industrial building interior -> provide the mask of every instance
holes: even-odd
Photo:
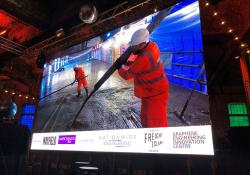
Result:
[[[43,0],[1,0],[0,5],[0,138],[0,174],[6,175],[47,174],[52,175],[73,174],[142,175],[216,174],[249,174],[250,170],[250,138],[249,134],[250,90],[249,72],[250,68],[250,0],[233,1],[229,0],[136,0],[118,1],[98,0],[91,1],[85,0],[77,0],[71,1]],[[211,125],[214,151],[214,155],[154,154],[102,152],[30,150],[33,132],[49,132],[82,131],[143,128],[140,119],[140,99],[134,96],[133,82],[122,79],[116,70],[109,78],[95,93],[86,104],[85,108],[81,109],[82,103],[87,97],[83,89],[81,96],[77,97],[77,85],[74,81],[74,66],[80,66],[84,68],[88,81],[89,92],[95,91],[96,84],[123,53],[128,47],[129,40],[136,29],[149,26],[153,28],[149,39],[158,44],[161,52],[160,58],[164,65],[164,71],[169,83],[167,111],[169,127]],[[99,169],[79,170],[78,162],[83,162]],[[77,129],[69,127],[76,119],[78,123]],[[89,8],[84,16],[83,6]]]

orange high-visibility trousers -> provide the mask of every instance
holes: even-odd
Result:
[[[87,78],[84,78],[78,81],[77,91],[80,92],[81,90],[82,85],[83,87],[86,88],[88,87],[88,83],[86,79]]]
[[[156,96],[142,98],[141,113],[141,120],[143,127],[166,127],[168,126],[167,117],[167,109],[168,93],[164,93]]]

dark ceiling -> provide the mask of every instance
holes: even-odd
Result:
[[[4,12],[11,17],[17,18],[12,20],[18,19],[21,23],[25,23],[27,25],[31,25],[41,32],[42,36],[40,36],[41,40],[54,34],[57,29],[64,28],[65,31],[69,29],[73,26],[81,23],[79,16],[79,10],[82,5],[88,2],[87,0],[75,0],[71,1],[67,0],[21,0],[23,1],[15,0],[2,0],[0,3],[0,9]],[[100,0],[90,1],[95,4],[97,8],[99,13],[101,13],[112,7],[123,2],[124,1],[118,0],[114,1]],[[127,3],[135,3],[131,0]],[[1,20],[0,25],[4,26],[3,25]]]
[[[2,0],[0,3],[0,7],[6,12],[18,17],[20,19],[41,29],[45,31],[55,29],[59,27],[69,27],[77,24],[81,22],[78,17],[78,13],[81,5],[90,2],[86,0],[71,0],[73,1],[65,0],[21,0],[23,1],[15,0]],[[113,1],[101,0],[96,0],[91,2],[95,4],[97,8],[100,13],[124,1],[119,0]],[[129,0],[129,3],[131,3],[135,0]]]

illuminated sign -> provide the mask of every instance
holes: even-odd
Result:
[[[32,140],[31,150],[54,150],[77,151],[86,151],[109,152],[124,152],[141,153],[182,154],[214,155],[211,131],[211,126],[207,125],[202,126],[175,127],[161,128],[152,128],[130,129],[115,130],[93,131],[68,132],[40,133],[34,133]],[[58,142],[56,142],[56,138],[58,138]]]

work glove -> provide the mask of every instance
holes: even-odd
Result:
[[[126,51],[120,56],[116,62],[116,68],[119,69],[120,69],[122,65],[125,65],[131,53],[133,52],[134,48],[135,47],[132,46],[128,47]]]

